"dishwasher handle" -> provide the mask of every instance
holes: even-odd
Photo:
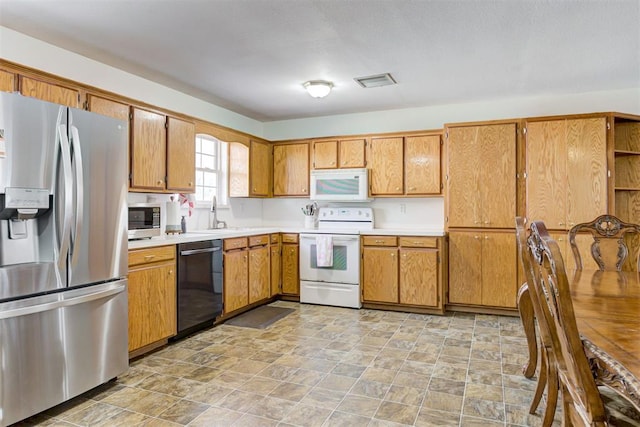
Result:
[[[215,247],[211,248],[197,249],[190,250],[186,250],[180,251],[180,256],[186,256],[199,254],[206,253],[214,253],[212,252],[220,251],[222,249],[219,247]]]

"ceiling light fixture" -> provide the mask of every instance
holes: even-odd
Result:
[[[303,84],[304,87],[311,96],[315,98],[322,98],[328,95],[333,87],[333,83],[328,81],[320,80],[311,80],[313,81],[308,81]]]

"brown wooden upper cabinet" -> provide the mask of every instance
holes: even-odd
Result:
[[[365,167],[365,146],[366,141],[363,137],[358,139],[349,139],[321,140],[313,142],[313,165],[314,169],[357,168],[361,168]]]
[[[370,170],[370,184],[372,196],[398,196],[437,195],[442,193],[441,176],[441,137],[439,133],[435,134],[400,136],[378,137],[371,138],[367,152],[367,166]]]
[[[193,123],[136,107],[132,107],[131,111],[130,166],[131,180],[130,191],[161,192],[195,192],[195,127]]]
[[[613,171],[614,185],[610,187],[610,201],[614,202],[613,210],[616,216],[627,222],[640,223],[640,116],[622,115],[613,115],[613,124],[611,128],[613,144]]]
[[[238,142],[233,142],[229,144],[229,197],[268,197],[270,193],[270,147],[268,143],[254,140],[249,140],[249,147],[242,143]]]
[[[87,94],[88,110],[95,113],[103,115],[122,120],[129,121],[130,110],[130,106],[126,104],[91,94]]]
[[[556,118],[545,120],[531,119],[526,122],[526,209],[528,220],[543,220],[549,229],[567,230],[577,223],[587,222],[602,214],[607,213],[607,117],[601,116],[580,118]]]
[[[16,90],[16,83],[17,79],[15,74],[4,70],[0,70],[0,91],[7,92],[12,92]]]
[[[25,96],[31,97],[58,104],[71,107],[78,108],[80,104],[80,94],[77,89],[71,88],[56,84],[50,83],[24,76],[20,76],[19,79],[20,93]]]
[[[448,162],[447,181],[448,202],[446,216],[447,227],[513,228],[516,211],[516,157],[517,123],[505,123],[503,124],[449,125],[446,130],[448,136],[447,151]]]
[[[167,190],[191,193],[195,193],[195,127],[194,123],[168,116],[167,119],[167,146],[166,144],[167,160],[166,173],[167,179],[166,186]]]
[[[300,142],[298,143],[279,143],[274,145],[273,150],[273,175],[274,179],[273,192],[274,196],[309,196],[309,142]]]

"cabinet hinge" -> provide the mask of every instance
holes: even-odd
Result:
[[[87,111],[89,110],[89,104],[88,100],[84,102],[82,108],[83,109]]]
[[[129,176],[129,180],[132,180],[132,173],[130,173]]]
[[[449,136],[449,132],[447,132],[449,131],[445,132],[445,139],[447,139],[448,141]]]
[[[607,130],[610,130],[611,129],[610,124],[610,123],[608,120],[606,124]]]
[[[168,127],[168,120],[166,120],[165,123],[165,129],[168,129],[169,125]]]
[[[522,129],[523,135],[526,135],[527,129],[528,128],[524,127]]]
[[[445,184],[441,183],[440,188],[442,191],[444,189],[444,185]]]
[[[82,102],[81,101],[81,96],[79,92],[78,91],[77,98],[78,103]]]
[[[129,120],[133,120],[133,113],[130,112],[129,115]]]

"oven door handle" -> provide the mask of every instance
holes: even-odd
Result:
[[[188,250],[180,251],[180,255],[182,256],[197,255],[195,254],[210,253],[222,250],[221,249],[220,247],[216,247],[212,248],[208,248],[200,249]]]
[[[337,241],[356,241],[360,238],[357,236],[339,236],[339,237],[334,235],[333,237],[332,235],[332,240]],[[310,240],[316,240],[315,236],[309,236],[303,235],[302,234],[301,239]]]

